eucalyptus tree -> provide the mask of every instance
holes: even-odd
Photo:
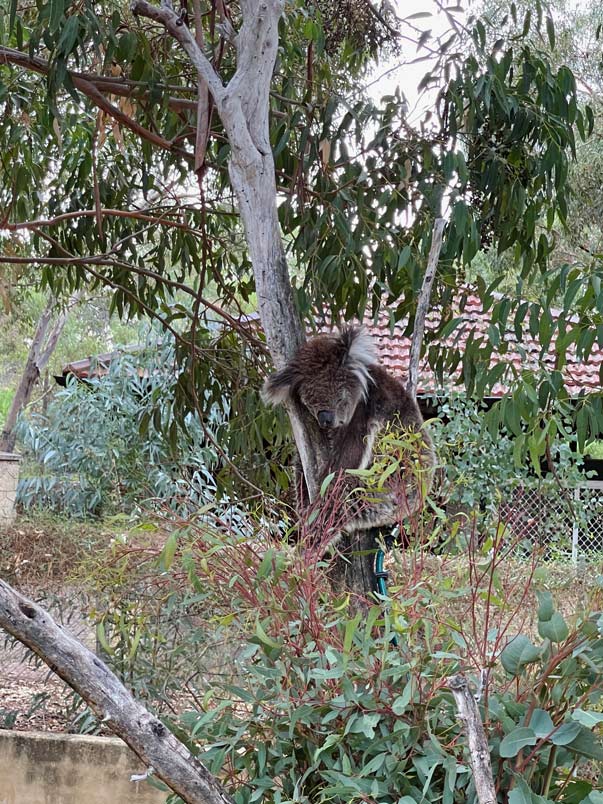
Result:
[[[568,204],[567,168],[575,150],[575,129],[584,137],[594,121],[589,107],[582,108],[572,72],[565,66],[554,67],[545,49],[534,45],[533,28],[554,45],[553,21],[529,10],[520,18],[514,3],[493,34],[485,17],[461,22],[456,5],[444,10],[450,28],[436,41],[410,17],[402,20],[365,2],[345,3],[346,15],[321,4],[258,2],[195,4],[178,9],[137,0],[129,9],[112,0],[99,4],[53,0],[32,5],[13,0],[1,17],[0,77],[1,129],[0,205],[4,235],[0,262],[36,265],[42,281],[58,294],[101,283],[112,288],[117,312],[157,317],[177,338],[190,383],[180,385],[180,411],[203,399],[207,405],[241,395],[249,424],[229,432],[231,454],[259,453],[282,438],[282,426],[248,397],[257,393],[257,381],[241,388],[235,372],[219,375],[224,362],[198,359],[212,355],[202,313],[208,309],[248,336],[236,308],[257,305],[271,360],[281,366],[327,312],[332,321],[376,313],[383,303],[412,330],[436,218],[446,209],[448,220],[430,301],[442,312],[440,329],[454,330],[450,304],[479,248],[512,253],[522,277],[547,271],[553,222],[566,220]],[[468,391],[483,392],[501,376],[486,366],[511,317],[518,332],[527,316],[545,342],[556,328],[545,301],[530,308],[514,298],[493,303],[492,288],[481,285],[481,293],[494,312],[489,342],[470,341],[465,351],[430,349],[430,359],[442,377],[461,362]],[[420,86],[433,92],[433,107],[417,125],[411,125],[403,98],[397,93],[376,106],[356,88],[374,57],[385,50],[402,58],[409,40],[430,67]],[[289,415],[311,493],[317,494],[321,446],[319,433],[290,406]],[[507,403],[505,419],[525,418],[537,435],[542,404],[530,404],[530,393]],[[591,298],[569,269],[558,272],[552,284],[591,305]],[[579,329],[563,321],[566,348],[575,339],[585,356],[592,345],[593,328]],[[596,416],[582,415],[584,437],[596,429]],[[540,439],[526,439],[533,454],[546,449]],[[561,391],[550,381],[540,399]]]
[[[519,16],[514,4],[494,41],[484,19],[461,21],[457,6],[442,7],[450,29],[437,41],[412,18],[398,20],[388,3],[384,12],[365,0],[338,4],[243,0],[160,4],[136,0],[129,9],[116,0],[39,0],[34,4],[13,0],[0,11],[0,197],[1,263],[34,265],[55,295],[102,283],[113,289],[115,310],[160,318],[182,346],[190,383],[182,383],[180,407],[224,395],[224,378],[210,357],[208,331],[200,312],[208,309],[245,334],[236,305],[257,304],[271,360],[281,366],[326,312],[334,319],[376,313],[384,302],[412,331],[437,218],[448,217],[430,302],[441,312],[440,331],[451,332],[457,323],[449,304],[462,286],[465,270],[479,249],[511,250],[523,276],[547,270],[553,222],[567,219],[568,165],[575,151],[575,129],[584,138],[594,122],[589,107],[582,108],[571,69],[553,66],[547,53],[526,40],[534,24],[554,43],[554,23],[538,14]],[[186,800],[227,800],[189,755],[175,745],[163,727],[131,705],[95,661],[55,632],[45,613],[4,586],[0,586],[0,623],[43,655]],[[462,363],[467,390],[482,392],[501,377],[497,369],[487,370],[489,354],[501,343],[509,320],[520,334],[526,320],[545,345],[558,325],[544,300],[529,307],[517,299],[494,300],[493,289],[481,283],[480,292],[494,313],[489,342],[470,341],[464,351],[430,349],[430,358],[441,375]],[[431,111],[413,127],[402,98],[394,94],[377,107],[356,88],[372,58],[387,47],[394,53],[409,42],[431,61],[421,88],[436,89]],[[574,342],[587,355],[595,339],[599,299],[595,278],[572,274],[570,267],[559,272],[552,285],[583,314],[577,323],[566,316],[557,342],[562,350]],[[550,398],[564,392],[557,376],[508,400],[503,414],[517,431],[518,444],[536,456],[545,450],[539,422]],[[311,426],[292,405],[289,414],[309,487],[316,495],[321,444]],[[158,745],[196,767],[191,791],[178,786]],[[237,447],[258,451],[276,428],[264,425],[245,428]],[[584,435],[599,425],[586,401],[577,414]]]

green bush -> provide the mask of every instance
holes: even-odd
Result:
[[[543,804],[553,800],[594,804],[603,781],[603,754],[600,680],[603,672],[603,616],[582,614],[569,624],[555,608],[549,592],[541,591],[538,612],[538,637],[516,632],[525,615],[524,607],[496,600],[501,557],[505,553],[502,544],[475,552],[462,586],[448,581],[443,590],[430,585],[428,567],[394,596],[385,615],[375,606],[351,616],[345,601],[334,599],[317,569],[289,565],[279,552],[268,552],[256,561],[236,562],[229,584],[233,617],[238,620],[251,595],[237,599],[237,585],[255,590],[252,625],[237,659],[237,684],[216,685],[206,694],[203,710],[189,713],[181,719],[212,772],[224,779],[238,802],[328,802],[374,801],[404,804],[439,802],[453,804],[476,801],[464,736],[446,680],[456,672],[466,672],[478,688],[482,672],[485,680],[480,706],[489,737],[494,775],[502,802]],[[462,594],[466,609],[464,618],[442,616]],[[470,623],[479,621],[481,625],[473,632]],[[198,581],[207,584],[207,572]],[[399,646],[391,644],[395,632]]]
[[[471,539],[464,555],[435,557],[418,544],[398,555],[390,597],[382,605],[362,604],[332,592],[327,565],[308,544],[285,548],[258,532],[253,523],[229,532],[223,509],[215,509],[168,537],[163,550],[138,550],[131,540],[116,546],[107,567],[138,583],[128,601],[142,601],[139,584],[148,590],[147,617],[114,599],[108,611],[98,613],[108,659],[128,683],[162,713],[166,723],[194,748],[240,804],[298,802],[313,804],[373,801],[395,804],[476,804],[466,742],[446,680],[462,671],[480,692],[480,709],[487,731],[500,804],[598,804],[603,782],[601,679],[603,675],[603,577],[584,587],[584,605],[570,615],[561,613],[547,587],[548,572],[537,567],[538,554],[520,565],[501,531],[483,540]],[[162,662],[163,672],[151,671]]]
[[[5,420],[12,401],[14,395],[14,391],[7,389],[0,389],[0,427],[2,426]]]
[[[205,426],[192,412],[179,427],[173,418],[172,401],[179,376],[172,344],[166,341],[135,353],[125,353],[112,361],[107,374],[81,382],[73,378],[55,396],[45,414],[34,414],[20,421],[18,432],[27,460],[25,472],[18,485],[18,502],[24,509],[43,508],[82,517],[128,511],[142,504],[166,504],[182,511],[205,504],[214,499],[216,485],[212,472],[218,458],[205,433],[218,426],[218,417],[210,415]]]

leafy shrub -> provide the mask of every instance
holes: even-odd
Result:
[[[127,609],[98,612],[110,661],[134,688],[157,706],[159,683],[163,677],[172,704],[159,706],[167,723],[197,749],[210,770],[221,778],[237,802],[328,802],[373,801],[407,804],[423,802],[476,803],[464,736],[447,683],[449,676],[463,671],[480,691],[480,707],[488,736],[500,804],[596,804],[603,781],[601,681],[603,670],[602,578],[585,587],[585,605],[568,616],[557,609],[535,552],[521,573],[502,531],[469,542],[465,556],[434,557],[418,543],[399,556],[385,609],[368,601],[361,605],[333,592],[327,566],[307,544],[286,549],[242,521],[237,533],[230,532],[221,509],[170,534],[163,547],[135,549],[132,543],[119,544],[108,566],[147,585],[149,620]],[[178,640],[164,630],[174,605],[181,606],[178,621]],[[170,662],[171,673],[150,673],[153,662]],[[220,646],[210,662],[211,646]]]
[[[9,410],[12,400],[14,393],[12,390],[6,389],[0,389],[0,427],[5,420]]]
[[[393,597],[386,615],[375,606],[353,614],[344,601],[333,598],[319,570],[287,562],[279,552],[269,552],[234,564],[229,583],[233,621],[241,623],[241,612],[249,612],[250,591],[240,600],[236,588],[255,591],[251,626],[237,660],[239,676],[235,684],[215,687],[206,694],[203,710],[187,714],[180,720],[199,744],[209,768],[224,779],[238,802],[270,801],[341,802],[474,802],[476,797],[460,724],[446,683],[449,676],[460,671],[473,677],[476,688],[482,675],[481,711],[489,734],[494,774],[501,802],[594,802],[602,782],[603,755],[600,677],[603,671],[603,615],[578,614],[571,625],[556,611],[550,594],[541,590],[537,618],[538,638],[514,631],[523,624],[529,589],[524,589],[518,604],[499,599],[501,563],[508,554],[501,542],[473,552],[467,574],[456,564],[457,577],[442,571],[443,589],[432,582],[433,568],[416,554],[414,572]],[[458,617],[442,617],[462,598],[464,610]],[[211,575],[202,571],[199,583],[207,583]],[[398,636],[398,648],[391,645],[392,632]]]
[[[18,501],[23,508],[41,507],[82,517],[130,510],[145,500],[167,504],[179,509],[206,504],[214,498],[216,485],[212,472],[217,463],[217,455],[206,434],[218,425],[218,414],[211,414],[206,424],[190,412],[180,427],[174,421],[171,403],[179,376],[171,342],[165,341],[135,353],[124,353],[112,361],[105,376],[93,377],[85,382],[69,379],[65,388],[57,393],[45,414],[35,414],[19,423],[18,435],[26,451],[29,469],[19,483]]]

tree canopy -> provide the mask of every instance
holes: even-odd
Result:
[[[468,269],[478,253],[505,255],[516,277],[516,291],[501,299],[492,295],[503,276],[496,272],[477,286],[493,317],[490,340],[472,342],[465,351],[431,349],[429,355],[442,378],[462,362],[466,388],[483,393],[500,377],[486,368],[492,349],[504,349],[504,330],[510,323],[539,337],[544,349],[555,338],[560,371],[570,348],[583,360],[602,336],[599,266],[550,265],[557,230],[565,226],[573,200],[568,175],[577,144],[593,131],[594,113],[584,104],[571,68],[551,55],[558,46],[554,17],[539,4],[532,8],[513,3],[496,14],[465,18],[457,6],[440,5],[449,29],[436,40],[419,13],[403,19],[363,1],[332,4],[285,3],[279,31],[279,48],[270,90],[270,142],[274,157],[278,214],[296,305],[305,326],[374,314],[384,304],[411,329],[436,216],[444,214],[448,220],[431,303],[440,314],[440,333],[455,330],[450,301],[463,292]],[[102,283],[113,290],[113,308],[122,315],[147,315],[161,320],[179,342],[192,386],[181,386],[177,409],[190,408],[202,387],[207,405],[224,398],[225,387],[246,423],[232,439],[235,451],[257,450],[275,431],[273,414],[259,411],[239,382],[241,357],[230,370],[213,347],[211,318],[240,331],[240,314],[256,309],[255,282],[227,169],[231,146],[212,97],[178,42],[160,25],[111,0],[99,4],[52,0],[31,5],[12,0],[0,18],[0,136],[4,146],[0,162],[1,262],[34,265],[41,281],[59,295]],[[223,83],[233,77],[237,65],[235,35],[242,21],[239,4],[196,3],[179,11]],[[373,61],[387,54],[424,61],[428,70],[420,87],[432,100],[422,119],[412,122],[400,91],[376,104],[360,88]],[[507,404],[532,430],[531,451],[543,452],[540,421],[549,401],[564,394],[562,377],[543,377],[535,392],[519,383],[516,397]],[[596,408],[584,401],[577,409],[582,442],[597,435]],[[536,277],[540,294],[527,306],[520,290]],[[562,315],[552,317],[551,304],[561,301]],[[262,349],[252,337],[254,356],[261,357]],[[203,347],[201,362],[189,346]],[[225,334],[220,348],[235,343]]]

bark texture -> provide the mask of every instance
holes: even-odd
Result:
[[[416,397],[418,382],[418,373],[420,356],[423,343],[426,317],[429,309],[432,289],[441,250],[445,222],[444,218],[436,218],[433,228],[431,245],[421,290],[417,304],[412,337],[408,373],[407,391],[414,397]]]
[[[459,674],[448,678],[448,685],[456,702],[459,718],[463,723],[468,742],[469,756],[474,782],[479,804],[496,804],[497,800],[493,779],[488,742],[475,697],[471,692],[466,678]]]
[[[57,303],[55,297],[50,297],[46,306],[39,319],[28,354],[27,361],[7,415],[0,437],[0,452],[14,452],[16,438],[15,427],[19,414],[29,403],[35,385],[48,363],[56,347],[57,342],[64,327],[67,317],[67,312],[61,309],[52,324],[53,315],[57,312]]]
[[[381,532],[378,527],[366,530],[358,531],[352,534],[344,534],[337,546],[338,558],[333,564],[329,574],[334,586],[339,592],[354,591],[359,595],[352,603],[353,608],[362,609],[373,604],[372,594],[377,592],[377,578],[375,572],[375,558],[378,547],[377,539]]]
[[[232,800],[219,783],[176,737],[162,723],[137,702],[117,678],[97,656],[80,643],[64,629],[57,625],[46,611],[0,580],[0,626],[30,648],[47,663],[52,670],[81,695],[102,721],[130,747],[148,767],[188,804],[234,804]]]
[[[209,90],[225,129],[231,149],[229,175],[238,202],[253,270],[261,322],[273,361],[277,368],[284,366],[305,340],[303,328],[295,306],[278,219],[275,168],[269,137],[269,92],[278,49],[278,26],[283,8],[283,0],[241,0],[243,23],[238,33],[231,35],[237,50],[237,69],[226,86],[169,0],[164,0],[159,7],[144,0],[133,0],[132,12],[161,23],[185,50],[197,72],[198,78]],[[311,498],[318,492],[318,467],[323,464],[313,432],[294,405],[288,405],[287,409]]]

